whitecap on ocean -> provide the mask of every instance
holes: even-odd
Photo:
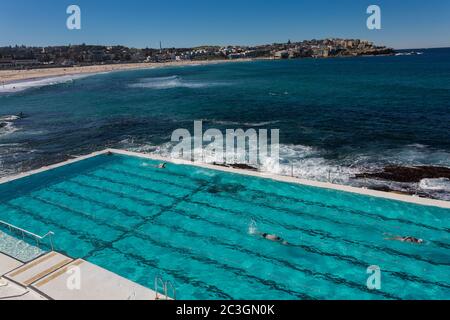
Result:
[[[2,85],[0,85],[0,93],[11,93],[20,92],[32,88],[36,88],[46,86],[53,85],[70,82],[74,80],[79,79],[90,76],[92,74],[81,74],[79,75],[70,75],[62,76],[47,78],[23,81],[19,82],[15,82]]]
[[[141,88],[158,90],[178,88],[189,88],[194,89],[212,87],[216,86],[227,85],[227,83],[223,82],[204,82],[196,80],[186,80],[179,76],[173,75],[175,76],[161,77],[149,78],[141,79],[138,83],[130,84],[129,87],[134,88]]]
[[[15,121],[21,118],[20,117],[15,115],[8,115],[4,116],[0,116],[0,137],[10,134],[18,130],[18,128],[14,125],[14,121]]]

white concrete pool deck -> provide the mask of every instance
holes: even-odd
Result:
[[[157,295],[156,292],[131,281],[98,266],[81,259],[74,260],[59,253],[53,251],[39,257],[25,264],[0,252],[0,269],[2,273],[0,277],[0,300],[127,300],[153,300],[165,298],[162,294]]]
[[[0,285],[0,301],[5,300],[48,300],[47,298],[32,290],[20,286],[3,278],[0,278],[0,282],[3,281],[6,283],[4,285]]]
[[[43,278],[32,285],[32,288],[56,300],[78,300],[81,298],[84,300],[154,300],[157,298],[155,292],[93,264],[83,260],[79,259],[72,262],[63,268]],[[80,281],[77,285],[76,280],[70,280],[75,279],[78,273]],[[69,282],[74,287],[67,288]]]
[[[4,254],[0,253],[0,301],[3,300],[46,300],[46,298],[34,291],[26,288],[6,279],[8,278],[2,277],[6,274],[24,265],[24,263],[9,256]]]
[[[23,265],[23,263],[5,254],[0,253],[0,277],[9,272]]]
[[[369,196],[382,198],[399,201],[428,206],[433,206],[450,209],[450,201],[445,201],[400,194],[355,187],[324,182],[315,181],[292,177],[263,172],[257,172],[253,171],[220,166],[177,159],[166,158],[161,156],[122,150],[116,149],[107,149],[100,151],[91,153],[91,154],[75,157],[72,159],[59,163],[9,177],[0,178],[0,184],[5,183],[66,165],[88,159],[103,154],[112,153],[137,157],[164,162],[183,165],[187,165],[225,172],[270,179],[278,181],[308,186],[335,190]]]

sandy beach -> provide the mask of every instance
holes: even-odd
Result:
[[[178,66],[201,65],[236,62],[241,62],[252,61],[252,59],[239,59],[237,60],[228,60],[206,61],[177,61],[161,63],[139,63],[121,64],[99,65],[77,67],[57,68],[45,68],[25,70],[0,70],[0,85],[37,79],[71,75],[92,74],[106,72],[155,68]]]

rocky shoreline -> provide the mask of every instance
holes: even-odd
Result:
[[[385,180],[406,183],[417,183],[424,179],[432,179],[445,178],[450,179],[450,168],[445,167],[433,166],[414,166],[410,167],[396,166],[387,166],[381,171],[366,173],[358,174],[355,176],[356,178]]]
[[[374,190],[410,195],[414,195],[428,198],[441,199],[441,195],[447,192],[445,189],[427,189],[422,187],[422,183],[427,180],[434,181],[439,180],[450,183],[450,167],[434,166],[406,166],[390,165],[392,166],[387,166],[381,170],[373,172],[367,172],[355,175],[354,180],[370,179],[371,183],[367,187]],[[374,181],[381,183],[379,184],[373,184]],[[440,195],[436,197],[436,192]]]
[[[448,180],[450,184],[450,167],[434,166],[407,166],[391,165],[383,168],[383,169],[376,171],[357,174],[353,177],[354,180],[360,182],[365,179],[372,180],[370,181],[365,181],[362,185],[359,182],[360,187],[366,187],[373,190],[408,195],[414,195],[427,198],[440,199],[439,197],[435,197],[430,194],[429,190],[421,190],[420,183],[428,179]],[[253,167],[246,164],[237,163],[233,164],[226,164],[214,162],[213,165],[244,170],[258,171],[258,168]],[[446,192],[445,189],[439,192]]]

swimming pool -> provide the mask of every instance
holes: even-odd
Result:
[[[0,219],[41,235],[53,230],[56,250],[77,258],[82,258],[150,288],[156,275],[173,282],[180,299],[448,299],[450,266],[450,210],[327,189],[288,183],[186,165],[169,163],[165,169],[157,169],[157,160],[115,154],[110,156],[103,154],[0,185]],[[375,264],[381,268],[381,290],[368,290],[366,268]],[[386,234],[414,236],[425,240],[423,246],[385,240]],[[269,241],[249,232],[250,227],[282,237],[289,245]]]

